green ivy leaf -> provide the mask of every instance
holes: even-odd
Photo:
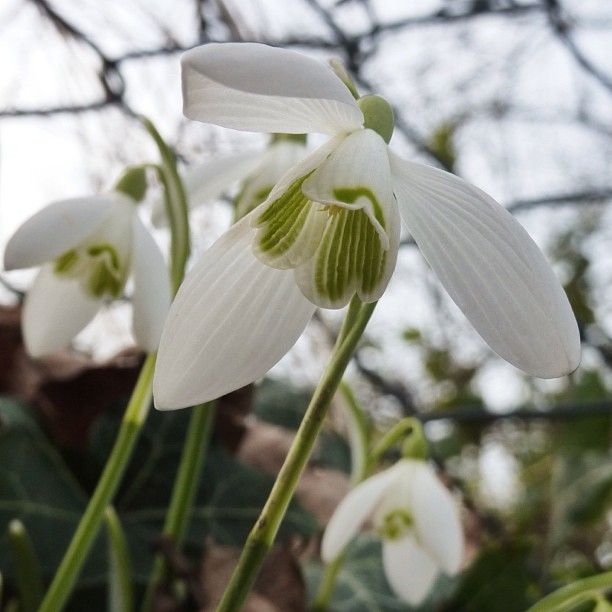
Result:
[[[0,401],[0,567],[4,576],[10,581],[12,574],[12,561],[9,557],[7,541],[7,526],[12,519],[18,518],[24,523],[33,543],[44,577],[50,578],[60,561],[85,507],[87,496],[66,466],[62,458],[50,444],[38,427],[33,411],[26,405],[3,397]],[[94,546],[94,553],[82,571],[84,580],[93,581],[104,578],[106,572],[101,538]]]
[[[48,580],[58,565],[85,507],[88,495],[40,429],[33,413],[26,405],[0,399],[0,527],[4,527],[0,536],[0,572],[11,581],[11,564],[7,552],[6,527],[11,519],[18,518],[25,524],[40,560],[43,573]],[[161,531],[189,420],[189,410],[166,413],[152,411],[144,429],[116,500],[115,507],[126,535],[132,560],[133,578],[136,583],[146,580],[158,536]],[[273,478],[238,461],[223,449],[213,446],[207,458],[186,544],[188,548],[200,549],[208,535],[222,544],[240,546],[259,514],[273,483]],[[93,428],[89,455],[84,460],[102,466],[113,442],[121,414],[119,410],[102,416]],[[101,533],[78,583],[93,593],[108,580],[108,566],[104,534]],[[280,532],[280,538],[296,534],[309,536],[319,529],[316,519],[296,502],[291,502]]]
[[[268,423],[289,429],[296,430],[299,426],[309,402],[310,394],[306,391],[297,389],[293,386],[281,381],[266,378],[257,388],[254,410],[255,415],[261,420]]]
[[[527,544],[518,542],[492,546],[484,549],[463,577],[449,607],[454,612],[524,612],[532,602],[530,595],[532,584],[532,576],[529,566],[530,548]]]

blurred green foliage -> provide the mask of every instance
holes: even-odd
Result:
[[[26,405],[3,398],[0,402],[0,566],[10,592],[14,566],[7,545],[7,525],[14,518],[22,519],[32,539],[45,578],[49,579],[57,566],[85,506],[88,492],[40,428],[33,410]],[[126,535],[132,562],[134,580],[141,585],[146,581],[153,552],[161,529],[189,418],[188,411],[165,413],[153,411],[144,430],[115,504],[116,510]],[[206,462],[186,544],[187,551],[198,556],[207,536],[217,544],[241,546],[255,521],[273,483],[272,477],[240,462],[218,445],[213,445]],[[99,538],[80,578],[80,591],[73,600],[71,609],[77,610],[96,593],[100,607],[86,606],[89,611],[106,609],[107,550],[103,533]],[[102,416],[94,426],[88,451],[79,461],[101,468],[117,430],[120,409]],[[311,536],[318,528],[317,520],[297,503],[293,501],[281,528],[280,538],[292,535]]]

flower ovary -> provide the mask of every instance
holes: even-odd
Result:
[[[387,101],[379,95],[366,95],[358,100],[358,104],[364,116],[364,128],[371,129],[380,135],[388,144],[393,134],[395,122],[393,110]]]

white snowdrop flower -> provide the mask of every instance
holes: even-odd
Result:
[[[236,199],[237,213],[239,219],[265,201],[275,184],[288,170],[305,157],[307,150],[304,135],[276,135],[264,150],[251,151],[216,157],[188,168],[182,173],[189,209],[194,210],[219,198],[235,184],[240,183],[242,187]],[[152,221],[157,226],[167,225],[163,198],[159,198],[153,202]]]
[[[455,575],[460,569],[464,551],[464,540],[458,505],[451,494],[441,482],[430,465],[420,460],[403,459],[392,467],[365,480],[350,491],[337,507],[325,531],[322,542],[322,557],[325,562],[332,562],[367,523],[382,539],[384,571],[390,585],[398,596],[414,606],[419,605],[426,597],[439,574]]]
[[[133,332],[140,347],[147,351],[156,351],[170,300],[170,281],[164,257],[151,234],[138,217],[136,201],[119,191],[102,195],[72,199],[52,203],[27,220],[8,241],[3,261],[7,270],[42,266],[26,296],[23,311],[23,332],[26,349],[34,357],[48,355],[66,346],[93,318],[105,302],[120,297],[130,276],[133,280]]]
[[[264,202],[222,236],[198,261],[184,282],[171,309],[161,340],[154,387],[157,408],[173,409],[211,400],[262,377],[294,344],[317,307],[341,308],[356,294],[366,303],[380,299],[395,267],[400,235],[400,216],[443,285],[483,339],[503,358],[531,375],[552,379],[575,370],[581,360],[578,328],[564,291],[540,250],[517,221],[489,196],[450,173],[399,158],[386,146],[394,129],[392,108],[379,96],[366,96],[357,101],[330,67],[293,51],[250,43],[208,44],[185,53],[182,60],[185,115],[190,118],[244,131],[287,133],[323,132],[332,138],[282,175]]]

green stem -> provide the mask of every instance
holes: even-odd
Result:
[[[152,393],[152,381],[155,363],[155,355],[151,354],[145,361],[121,423],[118,435],[101,477],[92,496],[41,606],[38,612],[60,612],[64,607],[98,533],[105,514],[106,507],[110,504],[124,473],[141,429],[150,408]]]
[[[131,564],[126,537],[117,514],[112,506],[108,506],[105,513],[108,538],[109,578],[109,611],[131,612],[134,608],[133,604],[134,599]]]
[[[214,403],[207,403],[195,407],[191,418],[186,441],[184,446],[180,463],[163,529],[163,537],[177,549],[181,546],[185,536],[193,504],[198,488],[214,420]],[[168,570],[167,560],[159,553],[155,559],[153,569],[147,587],[142,609],[146,611],[151,609],[156,591],[166,578]]]
[[[280,525],[322,426],[329,406],[360,338],[375,307],[374,303],[361,306],[351,326],[345,321],[327,367],[314,393],[288,454],[256,523],[249,535],[237,566],[216,612],[239,612],[267,554],[272,546]],[[355,297],[348,312],[356,312],[357,301]]]
[[[148,118],[141,116],[140,120],[156,144],[161,158],[161,164],[158,169],[158,176],[164,187],[165,206],[171,233],[171,261],[170,265],[173,288],[175,294],[183,279],[187,260],[190,252],[190,240],[187,197],[176,164],[176,158],[153,124]]]
[[[335,587],[337,576],[341,569],[344,561],[345,554],[342,552],[332,561],[326,565],[321,583],[312,608],[313,612],[327,612]]]
[[[405,437],[408,436],[403,445],[401,454],[405,457],[424,459],[427,453],[426,442],[423,433],[421,422],[416,417],[405,417],[397,423],[389,430],[372,450],[369,459],[369,469],[377,465],[389,449]]]
[[[545,597],[529,609],[527,612],[567,612],[572,609],[585,602],[591,600],[598,594],[612,591],[612,571],[582,579],[563,587]]]
[[[14,519],[9,523],[8,532],[9,540],[15,572],[16,583],[22,612],[34,612],[42,599],[44,591],[44,587],[39,560],[30,537],[25,528],[24,524],[18,519]]]
[[[340,391],[345,401],[346,415],[349,420],[349,438],[351,453],[351,472],[350,483],[352,487],[360,482],[367,476],[368,462],[368,456],[370,444],[370,436],[369,425],[364,412],[356,398],[350,386],[346,381],[342,381],[340,387]]]

